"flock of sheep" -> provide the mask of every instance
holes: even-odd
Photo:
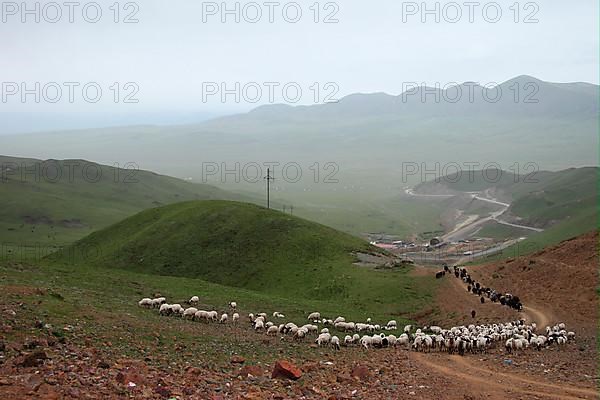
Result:
[[[414,330],[412,325],[406,325],[399,336],[381,331],[398,331],[396,320],[390,320],[384,325],[372,323],[369,317],[365,323],[357,322],[347,322],[345,318],[340,316],[334,319],[322,318],[320,312],[312,312],[307,318],[309,323],[299,326],[293,322],[279,323],[268,321],[267,313],[248,314],[248,322],[255,331],[264,332],[268,335],[287,335],[300,342],[311,335],[316,336],[314,342],[319,346],[330,346],[338,350],[343,346],[361,346],[367,349],[403,346],[408,349],[426,352],[434,350],[463,355],[467,352],[475,353],[484,352],[501,343],[508,353],[517,352],[531,347],[538,350],[554,344],[562,345],[575,338],[575,332],[567,331],[564,323],[546,327],[543,332],[538,332],[535,323],[527,324],[522,320],[496,324],[458,326],[447,329],[436,326],[425,327]],[[195,306],[200,302],[198,296],[192,296],[188,302],[189,307],[185,308],[178,304],[167,304],[164,297],[142,299],[137,304],[142,307],[158,309],[161,315],[173,315],[197,321],[229,323],[229,314],[215,311],[198,310]],[[241,316],[236,312],[237,302],[230,302],[228,306],[232,313],[231,322],[237,325]],[[274,320],[281,320],[286,316],[276,310],[271,315]],[[330,329],[346,334],[343,339],[330,333]],[[320,330],[318,324],[322,326]]]

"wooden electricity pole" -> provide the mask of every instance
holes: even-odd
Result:
[[[268,168],[267,171],[267,175],[265,178],[265,179],[267,183],[267,208],[270,209],[270,182],[275,179],[270,174],[270,168]]]

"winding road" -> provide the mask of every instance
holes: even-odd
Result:
[[[517,369],[515,373],[506,368],[486,362],[487,356],[468,356],[450,355],[443,353],[426,353],[411,352],[411,358],[423,367],[451,380],[452,384],[456,384],[459,388],[449,388],[449,398],[478,398],[473,396],[479,394],[487,399],[502,400],[510,398],[521,399],[554,399],[563,400],[600,399],[598,391],[592,388],[578,387],[567,384],[559,384],[548,381],[546,377],[535,377],[525,374],[522,369]],[[540,330],[555,322],[552,311],[537,307],[525,306],[523,312],[528,322],[535,322]],[[452,279],[452,286],[458,293],[464,291],[459,279]]]

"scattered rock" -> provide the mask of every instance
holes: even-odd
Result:
[[[263,371],[259,366],[253,365],[249,365],[251,366],[245,366],[241,368],[237,376],[242,376],[240,377],[246,378],[249,376],[258,377],[263,376]]]
[[[45,360],[49,359],[45,352],[43,351],[38,351],[24,357],[22,361],[17,365],[19,365],[26,368],[39,366],[39,365],[43,364]]]
[[[231,358],[230,362],[236,364],[241,364],[245,363],[246,359],[240,356],[236,355]]]
[[[359,379],[363,381],[367,380],[369,379],[371,375],[369,370],[366,366],[358,365],[353,368],[351,372],[351,376]]]
[[[284,360],[280,360],[275,363],[272,374],[273,379],[281,378],[295,380],[299,379],[302,375],[302,371],[290,362]]]

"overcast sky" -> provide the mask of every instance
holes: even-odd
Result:
[[[81,112],[115,111],[132,113],[149,111],[165,113],[176,112],[224,113],[248,109],[271,101],[265,82],[278,82],[281,86],[274,88],[274,102],[283,102],[297,98],[293,92],[284,98],[281,87],[294,81],[302,90],[300,105],[323,101],[329,93],[336,99],[354,92],[385,92],[399,95],[405,82],[423,82],[428,84],[473,81],[482,83],[501,82],[522,74],[532,75],[543,80],[561,82],[584,81],[598,84],[598,0],[518,2],[519,16],[515,14],[514,1],[482,2],[474,8],[473,23],[469,22],[469,8],[459,1],[462,17],[457,17],[457,8],[444,2],[439,5],[440,22],[436,23],[434,13],[423,24],[419,1],[415,3],[387,0],[374,2],[346,0],[335,3],[308,1],[298,1],[303,14],[298,23],[286,22],[283,9],[287,3],[287,20],[295,19],[297,7],[284,1],[273,7],[274,24],[269,22],[269,6],[258,0],[263,17],[255,24],[245,20],[256,18],[256,7],[240,1],[240,23],[235,23],[235,15],[228,15],[225,24],[221,20],[221,3],[175,0],[146,0],[125,8],[126,1],[120,3],[119,23],[114,23],[115,11],[110,9],[115,0],[101,1],[102,17],[98,23],[86,22],[83,17],[83,3],[73,11],[74,22],[69,24],[69,8],[62,6],[62,19],[54,24],[44,20],[55,18],[56,8],[40,9],[40,22],[3,2],[3,20],[0,24],[0,74],[3,82],[26,82],[30,88],[38,81],[43,85],[49,82],[97,82],[103,91],[100,102],[93,104],[82,98],[81,87],[75,88],[73,104],[68,103],[68,88],[63,86],[63,98],[53,105],[44,98],[37,105],[30,94],[23,105],[18,94],[5,97],[0,105],[0,112],[24,111]],[[256,104],[237,103],[231,94],[223,104],[218,94],[202,98],[205,82],[226,83],[229,88],[253,82],[260,83],[263,92]],[[119,82],[119,102],[114,104],[114,82]],[[137,104],[123,103],[126,94],[132,94]],[[496,18],[497,4],[503,12],[497,23],[487,22]],[[122,23],[131,12],[138,23]],[[86,17],[95,18],[95,7],[89,6]],[[257,92],[251,89],[246,95],[256,99]],[[314,22],[316,8],[320,9],[318,24]],[[327,16],[338,23],[323,23]],[[236,2],[228,1],[228,8],[233,9]],[[434,9],[435,2],[430,1],[427,8]],[[3,92],[15,89],[4,85]],[[36,3],[26,2],[32,10]],[[54,96],[50,86],[48,97]]]

